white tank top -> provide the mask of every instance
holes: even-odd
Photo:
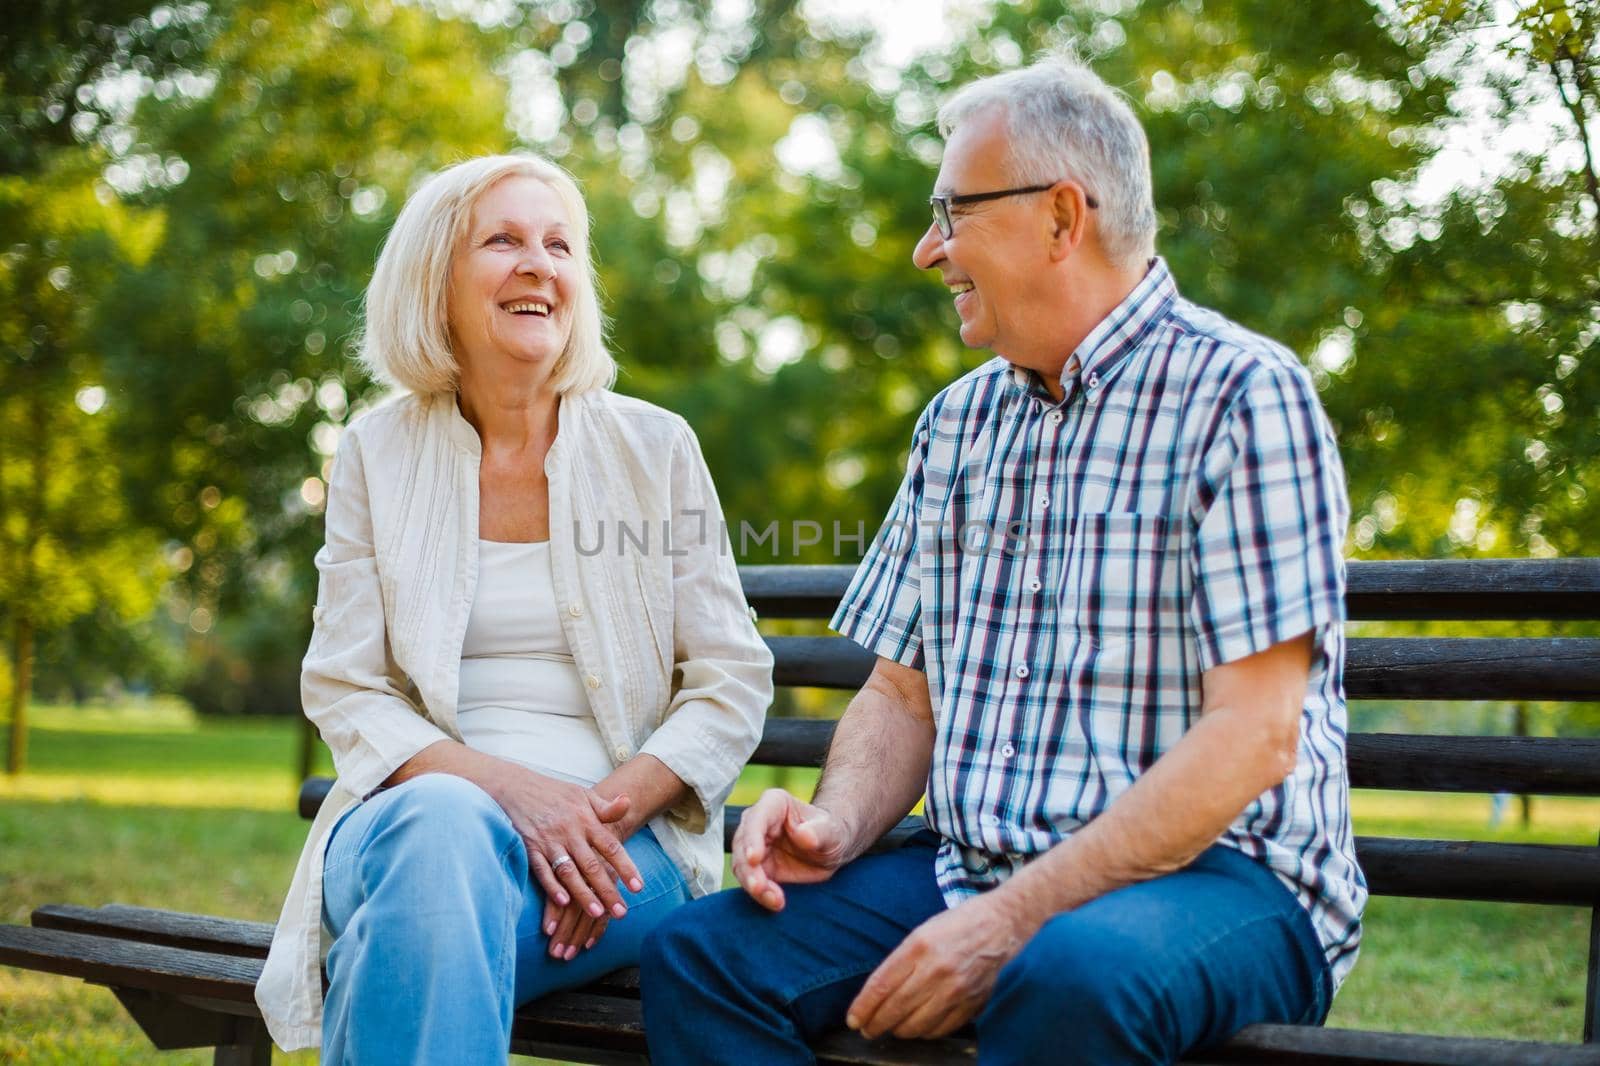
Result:
[[[567,780],[592,786],[613,770],[558,615],[548,542],[510,543],[479,540],[479,579],[465,634],[460,672],[457,726],[467,746]]]

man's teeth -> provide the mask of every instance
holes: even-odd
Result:
[[[975,287],[971,282],[949,283],[948,288],[953,296],[958,296],[967,292],[972,291]]]
[[[531,313],[543,316],[547,316],[550,312],[549,304],[542,302],[519,302],[507,305],[507,310],[512,313]]]

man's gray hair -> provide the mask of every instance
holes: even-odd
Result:
[[[939,131],[947,139],[966,119],[995,107],[1002,111],[1008,124],[1009,166],[1019,184],[1051,184],[1064,180],[1077,181],[1098,203],[1099,234],[1108,255],[1121,268],[1141,268],[1154,253],[1156,223],[1146,134],[1126,99],[1073,55],[1055,55],[1029,66],[976,81],[962,88],[938,110]]]

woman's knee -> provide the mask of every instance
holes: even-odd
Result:
[[[404,867],[424,879],[501,869],[521,840],[513,825],[495,800],[471,781],[448,774],[426,774],[405,782],[367,802],[384,802],[361,851],[368,864],[375,859],[389,866]]]

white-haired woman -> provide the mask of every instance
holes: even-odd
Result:
[[[639,940],[667,911],[721,883],[721,806],[756,742],[771,692],[771,657],[754,630],[720,522],[720,508],[696,440],[681,417],[609,391],[615,370],[604,343],[584,201],[569,174],[549,161],[524,155],[477,158],[436,174],[404,205],[367,289],[363,361],[399,395],[348,427],[331,470],[314,633],[303,667],[303,707],[332,750],[338,778],[311,830],[255,994],[274,1039],[287,1050],[321,1044],[325,1062],[504,1062],[514,1005],[636,961]],[[326,943],[329,987],[324,1001],[319,949]]]

